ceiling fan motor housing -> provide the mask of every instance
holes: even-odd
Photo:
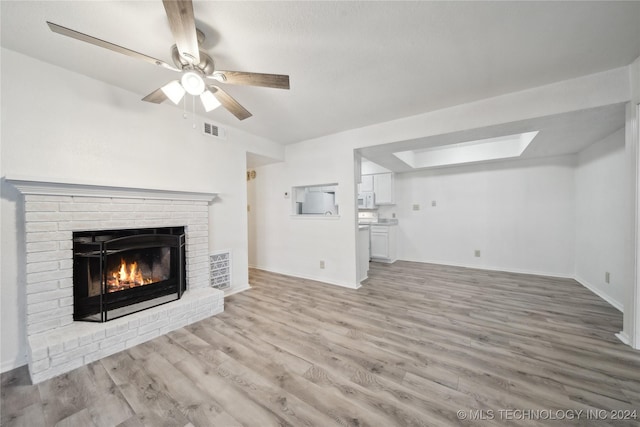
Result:
[[[177,45],[174,44],[171,48],[171,53],[172,59],[177,68],[182,69],[186,67],[191,66],[201,71],[205,75],[209,75],[213,73],[215,69],[213,60],[207,53],[202,50],[199,50],[200,61],[199,64],[192,64],[192,62],[182,56],[179,51]],[[198,29],[196,30],[198,46],[201,46],[205,39],[204,33]]]

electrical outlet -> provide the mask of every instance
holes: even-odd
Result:
[[[322,260],[320,262],[320,269],[324,269],[325,267],[325,262],[326,261]]]
[[[420,205],[418,204],[413,204],[413,211],[419,211],[420,209]]]
[[[431,203],[432,207],[436,207],[437,203],[434,199]]]
[[[474,256],[476,257],[480,257],[481,255],[481,251],[479,250],[475,250],[474,252]]]
[[[610,274],[609,272],[605,272],[605,283],[609,284],[610,282]]]

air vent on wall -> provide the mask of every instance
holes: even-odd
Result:
[[[203,127],[203,133],[207,135],[212,136],[217,138],[226,139],[226,132],[224,128],[221,128],[217,126],[210,123],[204,122]]]
[[[231,254],[230,250],[225,250],[210,254],[210,281],[211,287],[223,290],[231,287]]]

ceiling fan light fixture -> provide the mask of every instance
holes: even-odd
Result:
[[[201,76],[197,73],[193,71],[185,72],[181,78],[181,83],[184,89],[188,93],[194,96],[201,95],[205,90],[205,85],[204,81]]]
[[[208,90],[205,90],[200,96],[201,101],[206,112],[212,111],[213,110],[220,106],[221,104],[216,98],[212,92]]]
[[[177,105],[184,96],[185,94],[185,90],[182,86],[179,81],[175,80],[170,82],[161,88],[162,92],[175,104]]]
[[[234,85],[245,85],[290,90],[289,75],[270,74],[236,71],[216,71],[214,60],[200,49],[205,39],[204,33],[196,28],[193,7],[193,0],[162,0],[175,45],[171,46],[171,54],[175,67],[161,60],[107,41],[61,26],[49,21],[46,22],[52,32],[89,44],[150,63],[181,74],[179,78],[152,92],[141,99],[145,102],[160,104],[168,99],[177,105],[184,99],[185,92],[195,97],[207,92],[212,92],[202,96],[201,101],[208,111],[220,105],[241,121],[252,116],[250,112],[223,90],[215,86],[206,86],[205,81],[212,79]]]

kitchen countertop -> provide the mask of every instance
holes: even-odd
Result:
[[[383,218],[381,218],[376,221],[364,221],[360,220],[358,225],[385,225],[389,226],[394,225],[398,225],[398,219],[390,218],[392,219]]]

